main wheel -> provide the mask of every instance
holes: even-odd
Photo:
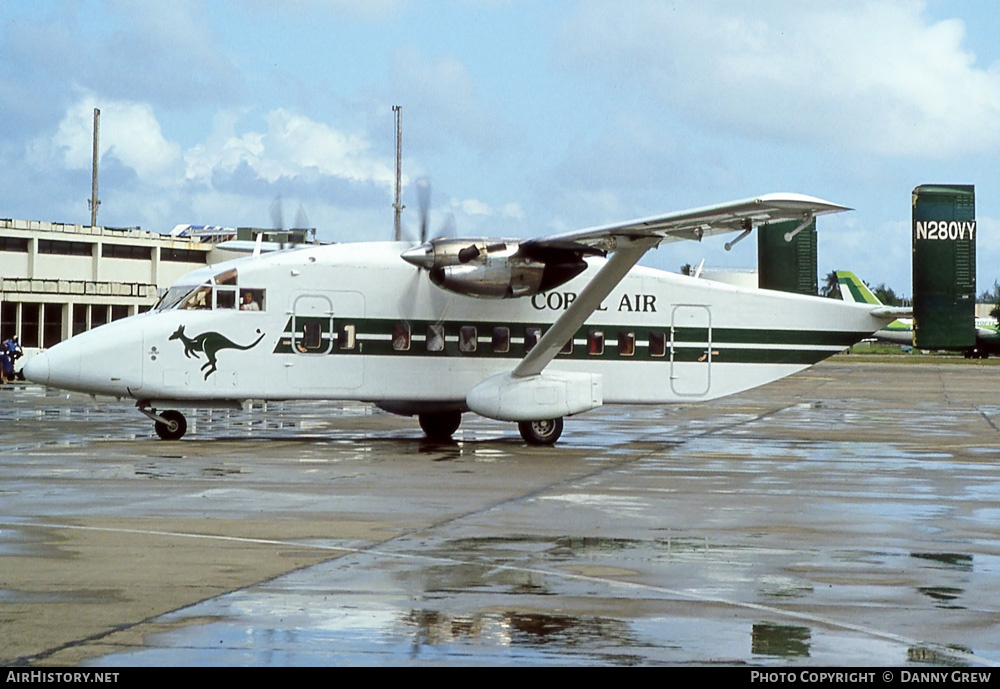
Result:
[[[462,413],[458,411],[446,412],[420,414],[418,418],[421,428],[429,439],[442,441],[450,439],[460,425]]]
[[[535,421],[519,422],[518,427],[522,438],[530,445],[553,445],[559,438],[563,430],[563,420],[561,416],[554,419]]]
[[[184,436],[188,427],[184,415],[175,410],[166,410],[159,415],[167,421],[167,424],[159,421],[154,422],[154,428],[158,436],[164,440],[177,440]]]

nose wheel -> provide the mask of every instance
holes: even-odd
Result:
[[[185,435],[187,428],[187,424],[186,419],[183,414],[175,410],[168,410],[158,413],[154,410],[147,407],[139,406],[139,411],[150,419],[154,421],[154,429],[158,437],[163,440],[177,440]]]
[[[553,419],[534,421],[519,422],[518,427],[521,435],[527,444],[539,446],[552,445],[559,439],[563,430],[563,420],[561,416]]]
[[[159,414],[165,421],[156,421],[154,424],[155,431],[160,438],[164,440],[178,440],[186,433],[187,425],[184,415],[175,410],[167,410]]]

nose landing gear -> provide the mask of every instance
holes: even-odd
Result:
[[[149,418],[154,421],[154,429],[159,438],[163,440],[177,440],[185,435],[187,428],[187,424],[186,419],[183,414],[175,410],[166,410],[160,413],[146,406],[141,406],[137,405],[140,412]]]

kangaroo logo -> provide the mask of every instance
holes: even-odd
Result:
[[[185,357],[199,358],[198,353],[204,353],[208,360],[201,368],[202,372],[209,369],[204,376],[205,380],[217,370],[217,353],[221,350],[225,349],[248,350],[254,347],[264,338],[265,334],[261,333],[257,340],[248,345],[239,345],[217,332],[206,332],[190,338],[184,335],[184,327],[182,324],[168,339],[181,341],[185,349]]]

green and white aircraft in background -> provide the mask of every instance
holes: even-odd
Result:
[[[1000,354],[1000,327],[994,318],[976,318],[976,346],[964,351],[965,358],[987,358],[991,353]],[[874,305],[880,305],[881,301],[877,298],[863,281],[850,271],[836,271],[839,287],[844,301]],[[880,341],[913,346],[913,317],[902,317],[895,320],[874,334],[875,338]]]

